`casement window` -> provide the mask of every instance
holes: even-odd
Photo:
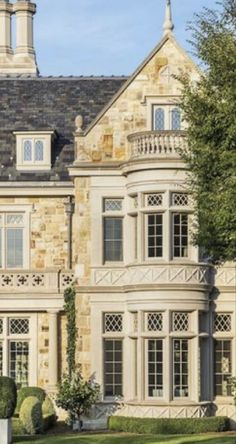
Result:
[[[181,112],[179,108],[175,106],[167,105],[153,105],[152,125],[152,129],[155,131],[164,131],[166,130],[177,131],[181,130]]]
[[[103,225],[103,240],[104,258],[104,262],[118,262],[123,261],[123,216],[120,215],[122,211],[123,199],[115,198],[105,198],[103,212],[104,210]]]
[[[189,397],[189,340],[185,339],[174,339],[173,342],[173,398],[185,397]]]
[[[16,164],[17,170],[21,171],[30,172],[36,170],[40,170],[47,171],[51,169],[51,147],[54,136],[54,132],[52,131],[41,132],[40,130],[36,132],[14,132],[14,135],[16,135]]]
[[[215,396],[231,396],[231,388],[232,366],[232,345],[230,340],[224,339],[220,340],[216,339],[214,343],[214,392]]]
[[[163,397],[163,340],[155,339],[151,339],[147,341],[147,360],[148,382],[148,397]]]
[[[123,396],[123,327],[123,313],[110,313],[104,313],[103,316],[103,355],[104,363],[103,361],[104,379],[104,396],[106,397]]]
[[[173,233],[173,258],[189,257],[188,256],[188,214],[184,213],[175,213],[172,215]]]
[[[23,268],[24,264],[24,255],[25,233],[25,213],[10,212],[8,213],[0,213],[0,249],[1,253],[0,258],[0,267],[7,269],[19,268]]]
[[[160,213],[154,213],[150,214],[146,214],[146,226],[147,248],[147,257],[150,258],[155,258],[162,257],[163,255],[163,215]]]
[[[36,327],[36,323],[32,320],[31,316],[20,316],[10,315],[6,316],[0,315],[0,375],[7,375],[15,380],[18,389],[36,383],[36,377],[34,360],[32,353],[32,346],[37,347],[32,338],[33,331]]]

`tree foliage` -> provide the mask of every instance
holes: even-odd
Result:
[[[67,362],[69,375],[72,375],[75,369],[75,365],[76,343],[77,336],[76,317],[76,311],[75,302],[76,292],[73,286],[65,290],[64,297],[65,305],[64,303],[64,308],[67,318]]]
[[[192,35],[192,46],[202,65],[202,70],[197,81],[193,83],[187,74],[183,74],[179,79],[183,86],[183,98],[181,106],[183,110],[184,118],[188,124],[187,136],[188,140],[188,149],[180,151],[190,170],[189,183],[194,199],[197,224],[194,231],[194,242],[205,250],[213,263],[235,260],[236,256],[236,31],[236,0],[222,0],[219,4],[221,9],[213,10],[206,8],[199,14],[195,15],[194,21],[191,25]]]

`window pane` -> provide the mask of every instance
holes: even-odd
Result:
[[[174,385],[174,390],[173,397],[189,397],[189,376],[188,351],[189,341],[185,339],[177,339],[173,341],[173,353]]]
[[[176,108],[172,110],[171,115],[171,129],[176,131],[181,130],[181,113],[179,109],[177,108]]]
[[[178,213],[180,214],[173,214],[173,236],[174,234],[173,243],[173,257],[187,257],[188,255],[188,215],[183,213]]]
[[[23,229],[21,228],[8,228],[6,231],[6,266],[9,268],[13,268],[22,267],[23,265]]]
[[[230,380],[232,376],[232,367],[231,344],[231,340],[215,340],[214,361],[214,386],[215,396],[231,396],[231,385]]]
[[[44,146],[43,141],[39,140],[37,140],[35,144],[35,161],[43,161],[44,159]]]
[[[2,260],[3,251],[2,250],[3,247],[2,242],[2,228],[0,228],[0,268],[1,268],[3,267]]]
[[[149,258],[156,257],[162,257],[163,247],[163,236],[162,215],[160,214],[153,214],[147,216],[147,220],[148,228],[147,226],[148,244],[148,256]]]
[[[161,108],[156,108],[154,111],[154,130],[158,130],[160,131],[165,129],[165,119],[164,110]]]
[[[105,218],[104,221],[104,261],[122,261],[123,259],[123,218]]]
[[[25,162],[30,161],[32,161],[32,141],[30,140],[25,140],[23,146],[23,159]]]
[[[123,347],[122,340],[115,340],[111,339],[111,340],[106,339],[104,342],[104,393],[106,397],[113,396],[122,396],[123,376]]]
[[[3,376],[3,344],[4,343],[0,342],[0,376]]]
[[[163,340],[147,340],[148,346],[148,397],[163,397]]]
[[[28,380],[29,358],[29,346],[28,342],[16,341],[10,341],[10,353],[9,358],[10,374],[9,376],[14,379],[18,388],[24,387],[28,385]]]

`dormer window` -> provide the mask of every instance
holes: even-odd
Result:
[[[175,106],[167,105],[153,105],[153,115],[152,122],[153,130],[158,131],[162,131],[166,130],[177,131],[181,130],[181,112],[179,108]]]
[[[51,169],[51,150],[52,140],[54,135],[54,131],[48,131],[46,132],[13,132],[16,136],[16,166],[17,170],[22,171],[30,171],[28,172],[39,170],[47,171]]]

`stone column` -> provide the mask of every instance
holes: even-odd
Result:
[[[9,3],[9,0],[0,0],[0,57],[8,55],[8,56],[13,54],[12,48],[11,35],[11,20],[12,8],[12,4]]]
[[[54,391],[58,382],[58,311],[54,310],[50,311],[48,311],[49,315],[49,370],[49,389],[50,391]]]

